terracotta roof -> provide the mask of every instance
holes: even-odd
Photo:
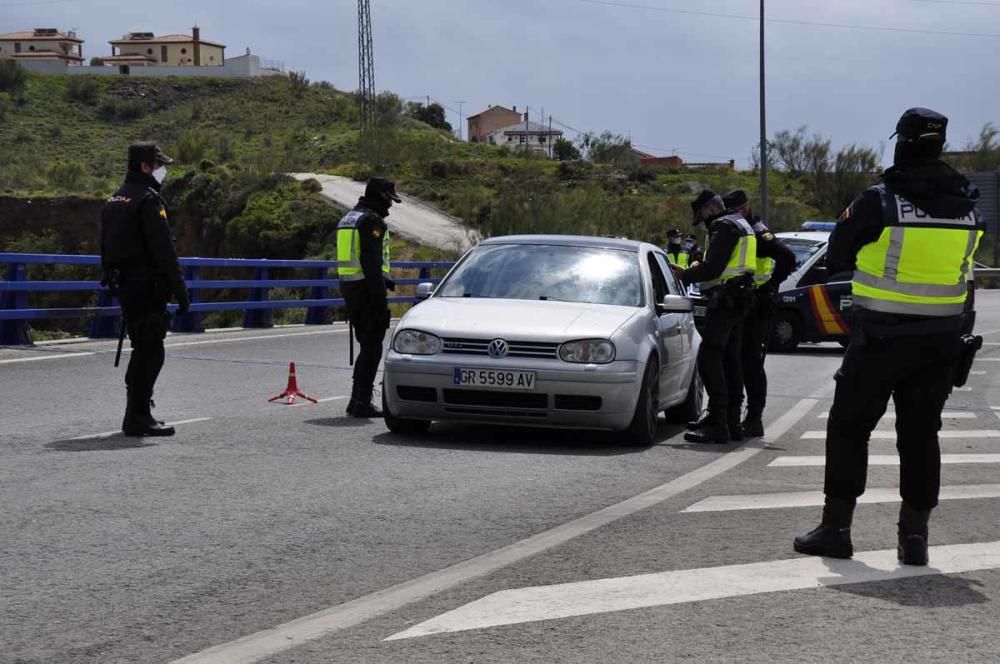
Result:
[[[157,60],[151,56],[143,54],[130,54],[126,55],[121,55],[100,57],[102,63],[121,64],[144,63],[157,63]]]
[[[34,32],[17,32],[13,33],[0,34],[0,41],[22,41],[69,41],[83,44],[84,40],[74,37],[70,37],[62,33],[58,33],[55,35],[42,35],[36,36]]]
[[[497,105],[498,106],[493,106],[481,112],[471,116],[467,116],[467,119],[472,119],[493,111],[501,111],[509,113],[518,114],[518,112],[514,110],[510,109]]]
[[[189,35],[173,34],[175,35],[163,35],[155,37],[151,39],[121,39],[108,42],[113,45],[144,44],[183,43],[194,43],[193,37]],[[224,44],[207,40],[199,37],[199,43],[222,48],[227,48]]]

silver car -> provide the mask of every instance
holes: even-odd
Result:
[[[424,433],[432,420],[456,420],[537,427],[593,429],[622,432],[623,442],[646,446],[654,440],[661,410],[677,422],[698,418],[702,405],[702,385],[694,362],[701,340],[693,322],[692,304],[669,269],[665,253],[653,244],[609,238],[535,235],[487,239],[465,255],[431,294],[431,284],[418,286],[418,294],[428,297],[403,316],[395,329],[385,361],[383,403],[387,427],[397,433]]]

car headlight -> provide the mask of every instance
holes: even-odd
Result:
[[[437,354],[441,350],[442,344],[441,339],[435,335],[417,330],[405,329],[396,334],[393,343],[393,347],[396,352],[404,354],[427,355]]]
[[[577,363],[585,363],[604,364],[612,362],[615,358],[615,347],[610,341],[599,339],[590,339],[570,342],[561,345],[559,349],[559,356],[563,361]]]

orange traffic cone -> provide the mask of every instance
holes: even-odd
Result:
[[[300,397],[313,403],[318,403],[318,401],[300,391],[297,385],[295,363],[290,361],[288,380],[285,390],[279,395],[269,399],[269,402],[274,402],[283,399],[287,399],[285,403],[289,405],[293,404],[296,397]]]

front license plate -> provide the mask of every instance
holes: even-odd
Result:
[[[500,390],[517,390],[530,391],[535,389],[536,372],[467,368],[454,368],[453,375],[453,384],[457,386],[486,388]]]
[[[693,311],[694,316],[699,317],[703,317],[706,315],[707,309],[705,306],[694,306]]]

